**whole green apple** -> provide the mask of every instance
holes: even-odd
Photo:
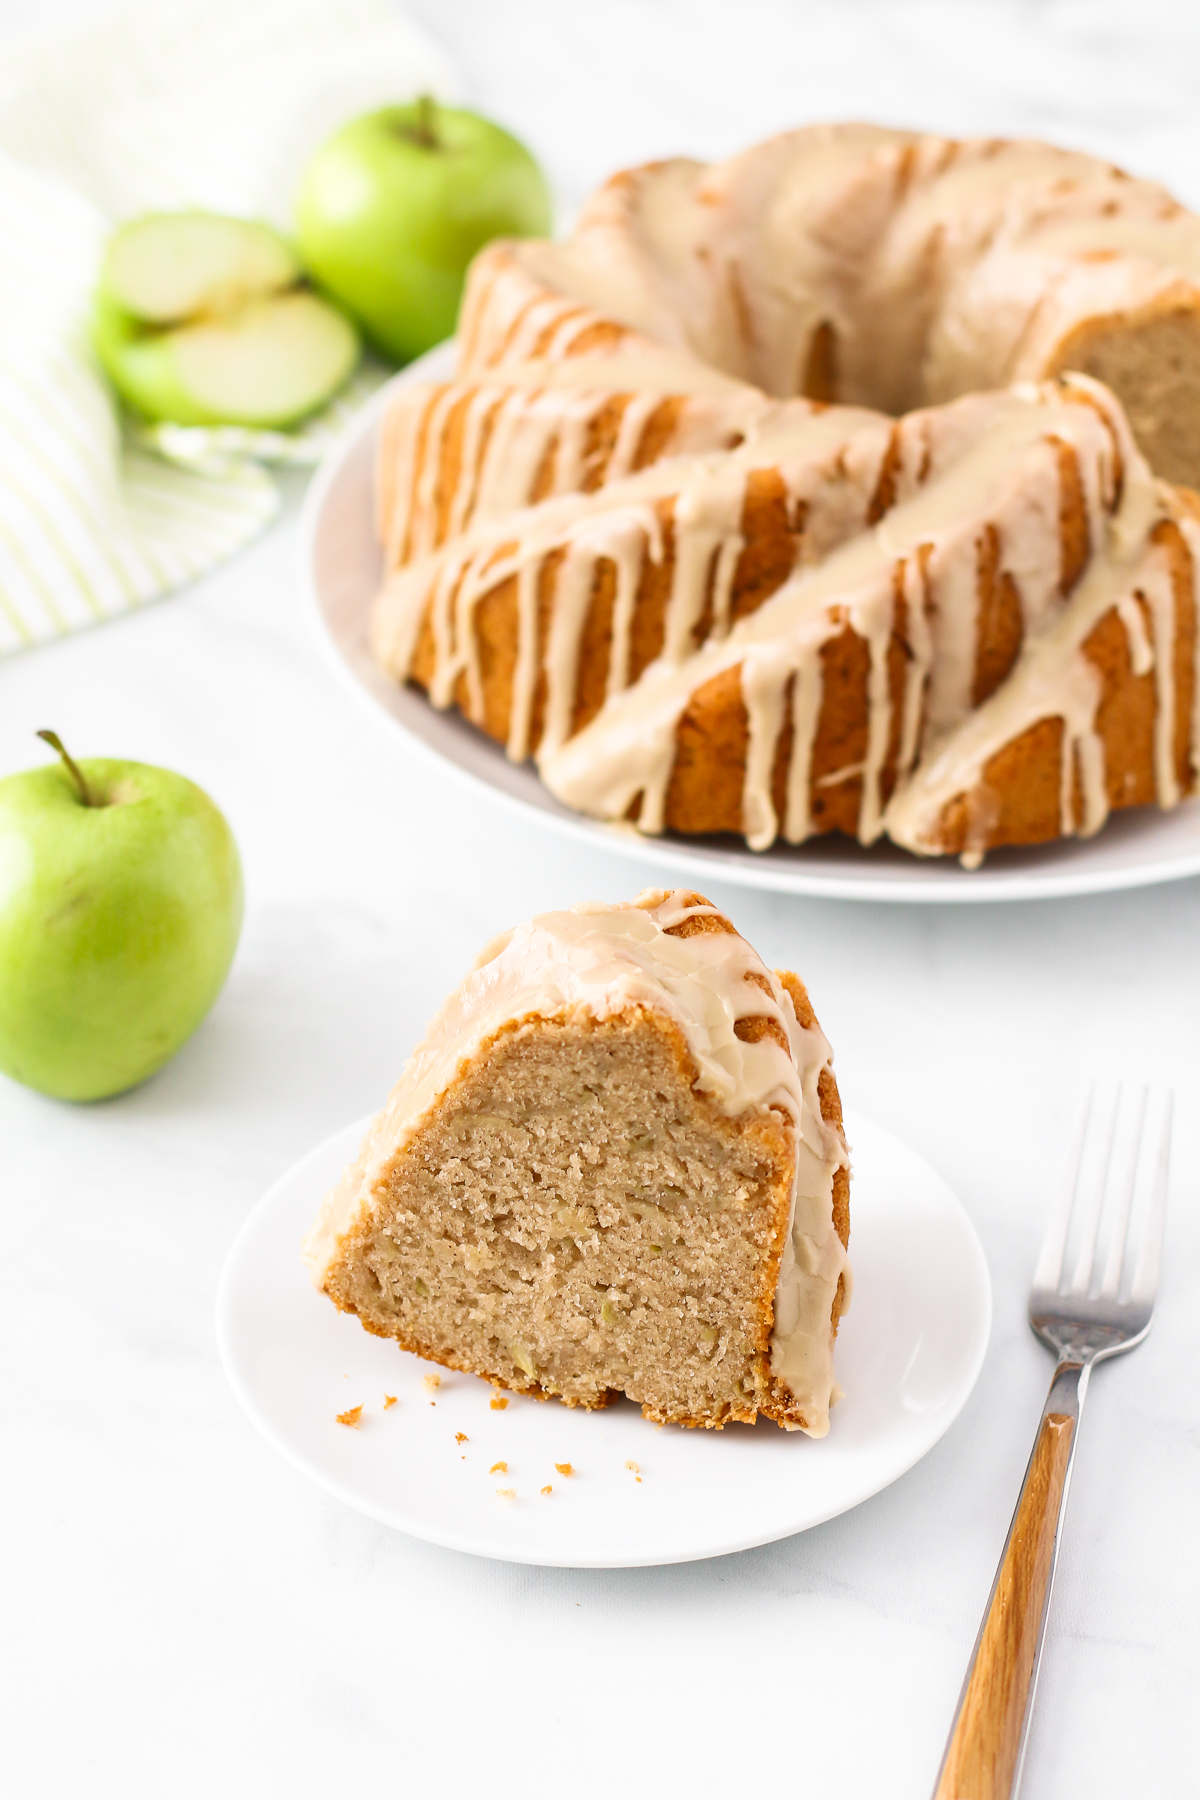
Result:
[[[0,1070],[28,1086],[66,1100],[95,1100],[139,1084],[166,1062],[205,1018],[224,982],[237,944],[242,914],[242,881],[237,847],[224,817],[203,791],[178,773],[134,762],[90,758],[76,765],[63,751],[61,762],[0,779]],[[44,733],[46,740],[62,750],[54,733]]]
[[[385,108],[361,118],[338,132],[317,151],[304,172],[297,202],[297,234],[302,260],[318,284],[357,318],[369,338],[387,355],[405,362],[449,336],[455,327],[466,268],[483,243],[499,236],[547,236],[552,226],[551,200],[544,176],[530,152],[506,130],[472,112],[435,105],[427,96],[412,104]]]

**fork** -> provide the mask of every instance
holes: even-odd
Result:
[[[1077,1124],[1061,1192],[1035,1269],[1029,1305],[1030,1327],[1058,1358],[1019,1498],[953,1720],[932,1800],[1013,1800],[1019,1786],[1083,1401],[1094,1363],[1139,1345],[1150,1329],[1157,1289],[1165,1220],[1172,1096],[1163,1093],[1152,1108],[1146,1088],[1133,1092],[1117,1088],[1110,1102],[1093,1090]],[[1107,1246],[1101,1244],[1101,1217],[1108,1221]],[[1114,1140],[1124,1139],[1125,1155],[1114,1155]],[[1157,1125],[1147,1129],[1147,1112],[1158,1112]],[[1134,1230],[1135,1198],[1139,1199],[1140,1229]]]

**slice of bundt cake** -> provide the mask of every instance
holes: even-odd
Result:
[[[825,1435],[835,1390],[831,1351],[849,1292],[849,1165],[830,1050],[797,976],[769,970],[721,912],[695,893],[653,890],[624,905],[587,905],[538,917],[493,941],[439,1013],[308,1236],[303,1251],[315,1284],[371,1331],[433,1360],[526,1393],[594,1409],[624,1392],[657,1421],[714,1427],[763,1415],[813,1436]]]

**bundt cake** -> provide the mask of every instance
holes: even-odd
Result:
[[[1168,481],[1200,470],[1200,222],[1157,189],[1086,157],[1031,144],[959,143],[861,127],[815,127],[767,143],[721,166],[675,161],[619,175],[590,202],[569,242],[495,244],[475,261],[464,303],[456,380],[398,391],[380,437],[379,512],[387,575],[370,621],[373,652],[387,670],[463,711],[518,759],[533,754],[547,787],[568,806],[648,831],[741,832],[755,849],[833,829],[975,864],[992,848],[1096,831],[1115,806],[1174,803],[1197,784],[1196,599],[1200,502]]]
[[[770,971],[724,916],[697,893],[654,891],[623,905],[586,905],[537,917],[492,941],[439,1013],[308,1236],[303,1251],[315,1284],[368,1329],[422,1356],[528,1394],[594,1409],[625,1393],[654,1421],[714,1427],[764,1416],[821,1437],[835,1396],[832,1345],[849,1293],[849,1164],[829,1048],[796,975]]]

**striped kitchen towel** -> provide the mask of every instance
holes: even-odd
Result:
[[[363,110],[422,91],[457,99],[458,81],[439,48],[383,0],[134,0],[90,25],[6,49],[0,74],[0,656],[120,614],[183,585],[244,545],[275,515],[280,497],[266,463],[312,463],[383,371],[367,366],[319,418],[290,434],[170,428],[141,432],[122,419],[88,341],[88,310],[104,241],[114,222],[149,210],[197,206],[289,224],[291,195],[307,154],[331,131]]]

